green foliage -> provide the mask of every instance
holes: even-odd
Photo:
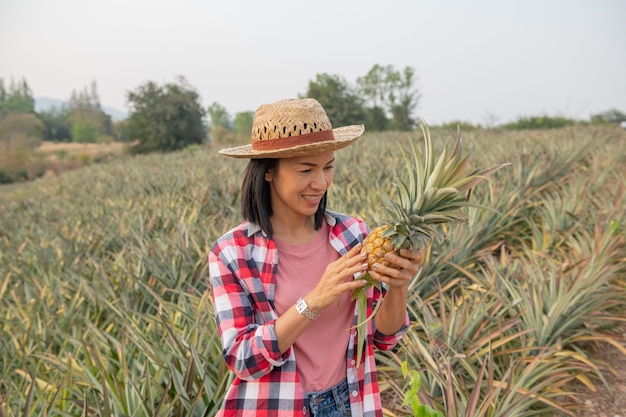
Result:
[[[218,127],[222,127],[230,130],[231,126],[231,120],[230,116],[225,107],[214,101],[208,108],[207,112],[209,117],[209,127],[212,129]]]
[[[69,125],[72,137],[72,141],[80,143],[89,143],[105,141],[107,137],[112,136],[113,132],[111,117],[102,111],[97,90],[97,86],[95,81],[93,81],[89,91],[86,87],[80,92],[73,91],[70,100],[70,108],[66,120]]]
[[[32,113],[10,113],[0,118],[0,170],[2,173],[0,183],[8,183],[27,180],[34,178],[42,174],[40,166],[35,150],[41,143],[44,126],[42,122]]]
[[[233,123],[230,116],[225,107],[214,101],[208,108],[209,124],[209,135],[211,142],[221,146],[233,146],[240,143],[238,138],[233,129]],[[241,129],[243,125],[238,128]],[[249,143],[249,136],[247,141]]]
[[[411,67],[406,67],[401,71],[392,71],[389,76],[392,89],[390,96],[390,110],[393,116],[394,122],[394,127],[396,130],[407,131],[411,130],[416,124],[413,114],[419,102],[420,95],[415,85],[415,70]]]
[[[406,105],[402,104],[392,106],[391,112],[393,117],[393,121],[392,125],[394,130],[405,131],[411,131],[417,122],[411,117],[410,110]]]
[[[151,81],[128,93],[128,101],[132,109],[131,114],[128,120],[127,129],[129,139],[138,142],[131,150],[136,153],[143,153],[157,151],[170,151],[182,149],[191,144],[203,143],[206,139],[206,130],[203,119],[205,113],[199,102],[199,95],[187,82],[183,77],[179,77],[176,83],[170,83],[160,86]]]
[[[395,69],[392,65],[382,66],[375,64],[365,76],[357,78],[357,88],[365,102],[369,104],[371,109],[382,109],[393,118],[389,126],[394,130],[409,131],[417,124],[413,114],[419,102],[421,95],[415,84],[416,76],[414,68],[407,66],[401,71]],[[378,124],[375,130],[382,130]]]
[[[365,124],[368,131],[382,131],[390,129],[406,131],[412,130],[416,123],[414,112],[421,96],[415,84],[416,80],[415,71],[412,67],[405,67],[402,71],[396,70],[392,65],[382,66],[375,64],[365,76],[357,78],[356,87],[352,87],[341,75],[317,74],[315,80],[310,81],[305,96],[315,98],[322,104],[334,126],[354,124]]]
[[[626,114],[619,110],[615,109],[611,109],[605,112],[592,115],[590,119],[591,123],[598,124],[606,123],[611,124],[619,124],[626,121]]]
[[[101,106],[98,92],[97,91],[97,84],[95,80],[93,80],[89,88],[85,87],[79,91],[73,90],[70,99],[70,107],[75,108],[100,108]]]
[[[0,142],[9,142],[15,137],[26,137],[33,140],[34,147],[36,147],[43,138],[44,125],[33,113],[11,113],[0,118]]]
[[[413,417],[445,417],[443,413],[439,411],[433,410],[430,406],[422,404],[419,398],[419,393],[421,385],[421,377],[418,371],[413,370],[409,371],[408,364],[405,360],[402,364],[402,376],[409,379],[409,389],[405,391],[403,405],[409,405],[413,413]]]
[[[543,115],[545,116],[536,116],[522,117],[514,122],[504,124],[502,127],[506,129],[517,130],[530,130],[553,129],[574,125],[576,121],[563,117],[553,117]]]
[[[48,111],[39,112],[37,115],[44,124],[44,132],[43,139],[48,141],[69,142],[71,141],[72,137],[70,130],[70,124],[68,118],[70,111],[69,107],[62,107],[60,108],[54,108]]]
[[[438,125],[439,128],[443,130],[450,130],[456,132],[459,128],[462,132],[466,132],[482,128],[480,125],[475,125],[470,122],[466,121],[456,120],[448,122]]]
[[[224,147],[225,146],[232,146],[240,144],[231,130],[223,126],[218,126],[211,128],[210,132],[211,138],[211,142],[216,145]]]
[[[37,117],[44,123],[43,140],[87,142],[96,142],[114,135],[110,116],[102,111],[100,104],[95,81],[93,81],[89,90],[86,88],[79,92],[73,91],[70,100],[70,106],[39,113]],[[4,86],[4,82],[0,78],[0,116],[23,113],[34,114],[34,100],[27,82],[23,80],[17,83],[12,82],[8,90]]]
[[[116,121],[113,125],[113,136],[117,141],[126,143],[131,142],[131,139],[128,132],[128,119]]]
[[[383,108],[378,106],[373,107],[369,107],[365,108],[365,125],[368,131],[383,131],[388,130],[390,123],[389,119],[387,117]]]
[[[338,75],[333,75],[325,74],[317,74],[315,80],[309,82],[306,97],[314,98],[320,102],[334,127],[349,125],[363,124],[366,119],[366,115],[362,100],[344,78]]]
[[[9,184],[14,182],[14,180],[13,176],[11,176],[4,172],[4,170],[1,166],[0,168],[0,184]]]
[[[23,77],[21,81],[16,82],[12,80],[10,85],[7,90],[4,84],[4,80],[0,78],[0,117],[10,113],[34,113],[34,100],[29,85]]]
[[[368,72],[365,76],[357,78],[356,83],[359,92],[365,101],[367,103],[373,108],[388,108],[389,106],[388,100],[389,90],[387,74],[392,69],[389,67],[383,67],[376,63]]]
[[[237,142],[246,143],[250,142],[252,128],[254,117],[254,112],[249,111],[247,112],[240,112],[236,114],[233,123],[233,132]]]
[[[97,130],[94,124],[93,120],[83,117],[77,117],[72,123],[71,131],[72,137],[74,142],[83,143],[96,142],[97,136]]]

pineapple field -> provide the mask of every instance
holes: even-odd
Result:
[[[619,391],[612,381],[626,369],[616,367],[626,356],[626,132],[618,128],[578,126],[555,130],[535,131],[476,130],[462,132],[464,149],[473,150],[472,167],[479,169],[510,163],[471,188],[471,203],[462,210],[468,221],[439,224],[440,233],[426,243],[424,266],[411,284],[409,303],[411,328],[395,351],[377,353],[380,384],[386,416],[435,415],[474,417],[584,416],[617,410],[596,408],[602,392],[610,401]],[[239,189],[246,162],[219,156],[216,148],[195,148],[175,153],[125,157],[0,191],[0,416],[214,416],[233,377],[223,363],[207,281],[206,258],[215,238],[240,222]],[[385,222],[387,200],[396,196],[398,182],[408,181],[403,152],[411,152],[411,140],[421,149],[423,132],[367,134],[355,144],[336,153],[335,181],[329,192],[328,208],[363,218],[372,228]],[[457,132],[431,128],[432,146],[436,155],[455,140]]]

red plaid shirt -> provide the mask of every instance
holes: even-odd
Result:
[[[299,380],[294,352],[291,348],[281,355],[273,325],[278,317],[273,305],[278,258],[275,242],[264,234],[257,225],[245,222],[220,237],[209,254],[209,272],[216,317],[226,363],[235,374],[235,379],[227,394],[218,416],[253,416],[257,417],[274,416],[286,417],[308,415],[309,410],[304,407],[304,390]],[[388,350],[394,347],[407,329],[409,321],[407,315],[404,327],[397,333],[387,337],[374,329],[374,320],[369,321],[364,355],[360,366],[356,368],[356,330],[351,330],[346,359],[347,369],[346,376],[350,393],[352,416],[382,416],[382,409],[375,366],[374,346],[382,350]],[[330,244],[342,255],[364,239],[369,230],[364,222],[346,215],[326,211]],[[368,316],[382,295],[373,288],[368,291]],[[357,323],[357,311],[355,307],[354,324]]]

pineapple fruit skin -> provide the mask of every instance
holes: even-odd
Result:
[[[388,225],[384,225],[374,228],[365,239],[360,253],[368,255],[365,261],[368,265],[368,270],[374,269],[374,265],[378,264],[391,267],[397,269],[395,265],[389,263],[385,258],[386,254],[395,252],[395,248],[391,241],[391,237],[384,237],[384,233],[391,227]]]

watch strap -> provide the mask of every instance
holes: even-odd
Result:
[[[299,298],[296,304],[296,309],[298,312],[306,317],[311,320],[315,320],[319,317],[319,313],[316,313],[310,310],[305,300],[301,297],[302,298]]]

